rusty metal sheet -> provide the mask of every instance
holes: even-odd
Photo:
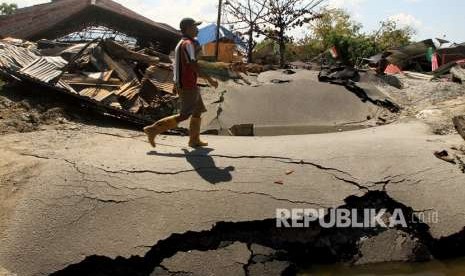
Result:
[[[121,87],[119,90],[113,92],[117,95],[124,98],[129,101],[131,101],[136,97],[138,96],[140,89],[140,84],[138,81],[134,80],[130,82],[129,82],[122,86]]]
[[[104,88],[87,88],[82,90],[78,93],[82,96],[90,97],[91,98],[97,101],[101,102],[111,97],[116,97],[116,95],[110,91]]]
[[[67,83],[61,80],[60,80],[56,83],[56,87],[58,87],[66,90],[74,94],[78,94],[76,90],[75,92],[75,89],[74,89]]]
[[[173,71],[169,69],[163,68],[158,66],[154,66],[149,69],[151,71],[147,74],[149,79],[158,89],[167,93],[173,93],[174,87],[173,75]]]

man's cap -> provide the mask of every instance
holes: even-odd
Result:
[[[191,26],[197,26],[203,23],[201,22],[195,21],[194,19],[190,18],[185,18],[181,20],[180,25],[180,29],[183,30]]]

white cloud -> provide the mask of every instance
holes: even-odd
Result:
[[[367,0],[329,0],[328,6],[331,8],[358,8]]]
[[[410,14],[404,13],[399,13],[389,17],[389,19],[394,21],[398,23],[401,26],[409,26],[418,29],[422,27],[423,25],[422,21],[421,21],[414,16]]]
[[[362,16],[361,10],[363,4],[368,0],[329,0],[327,6],[330,8],[341,8],[347,10],[352,16],[355,20],[361,20]]]
[[[214,22],[217,14],[217,8],[216,1],[206,0],[159,0],[155,1],[137,0],[115,0],[118,2],[131,9],[155,21],[166,23],[176,28],[177,28],[181,19],[185,17],[192,17],[197,20],[205,22]]]
[[[17,4],[20,8],[23,7],[30,6],[32,5],[46,3],[51,1],[43,0],[4,0],[0,2],[5,2],[9,4],[13,3]]]

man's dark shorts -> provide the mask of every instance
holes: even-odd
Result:
[[[196,117],[200,117],[202,113],[207,111],[202,99],[199,88],[195,88],[193,89],[179,89],[179,95],[181,104],[181,108],[180,115],[184,117],[188,117],[191,116]]]

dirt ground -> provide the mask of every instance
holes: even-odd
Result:
[[[78,129],[84,125],[91,125],[106,126],[127,129],[135,129],[135,127],[128,124],[106,116],[101,115],[83,106],[79,105],[75,100],[65,96],[57,94],[52,91],[41,91],[40,88],[11,84],[7,84],[0,80],[0,135],[19,133],[24,133],[49,129],[64,130],[68,129],[73,130]]]
[[[451,119],[455,116],[465,114],[465,85],[460,84],[448,81],[430,81],[414,79],[400,75],[397,76],[404,86],[401,90],[391,86],[378,83],[378,88],[391,97],[402,106],[401,118],[416,118],[428,124],[432,129],[433,133],[440,135],[444,135],[456,133]]]

